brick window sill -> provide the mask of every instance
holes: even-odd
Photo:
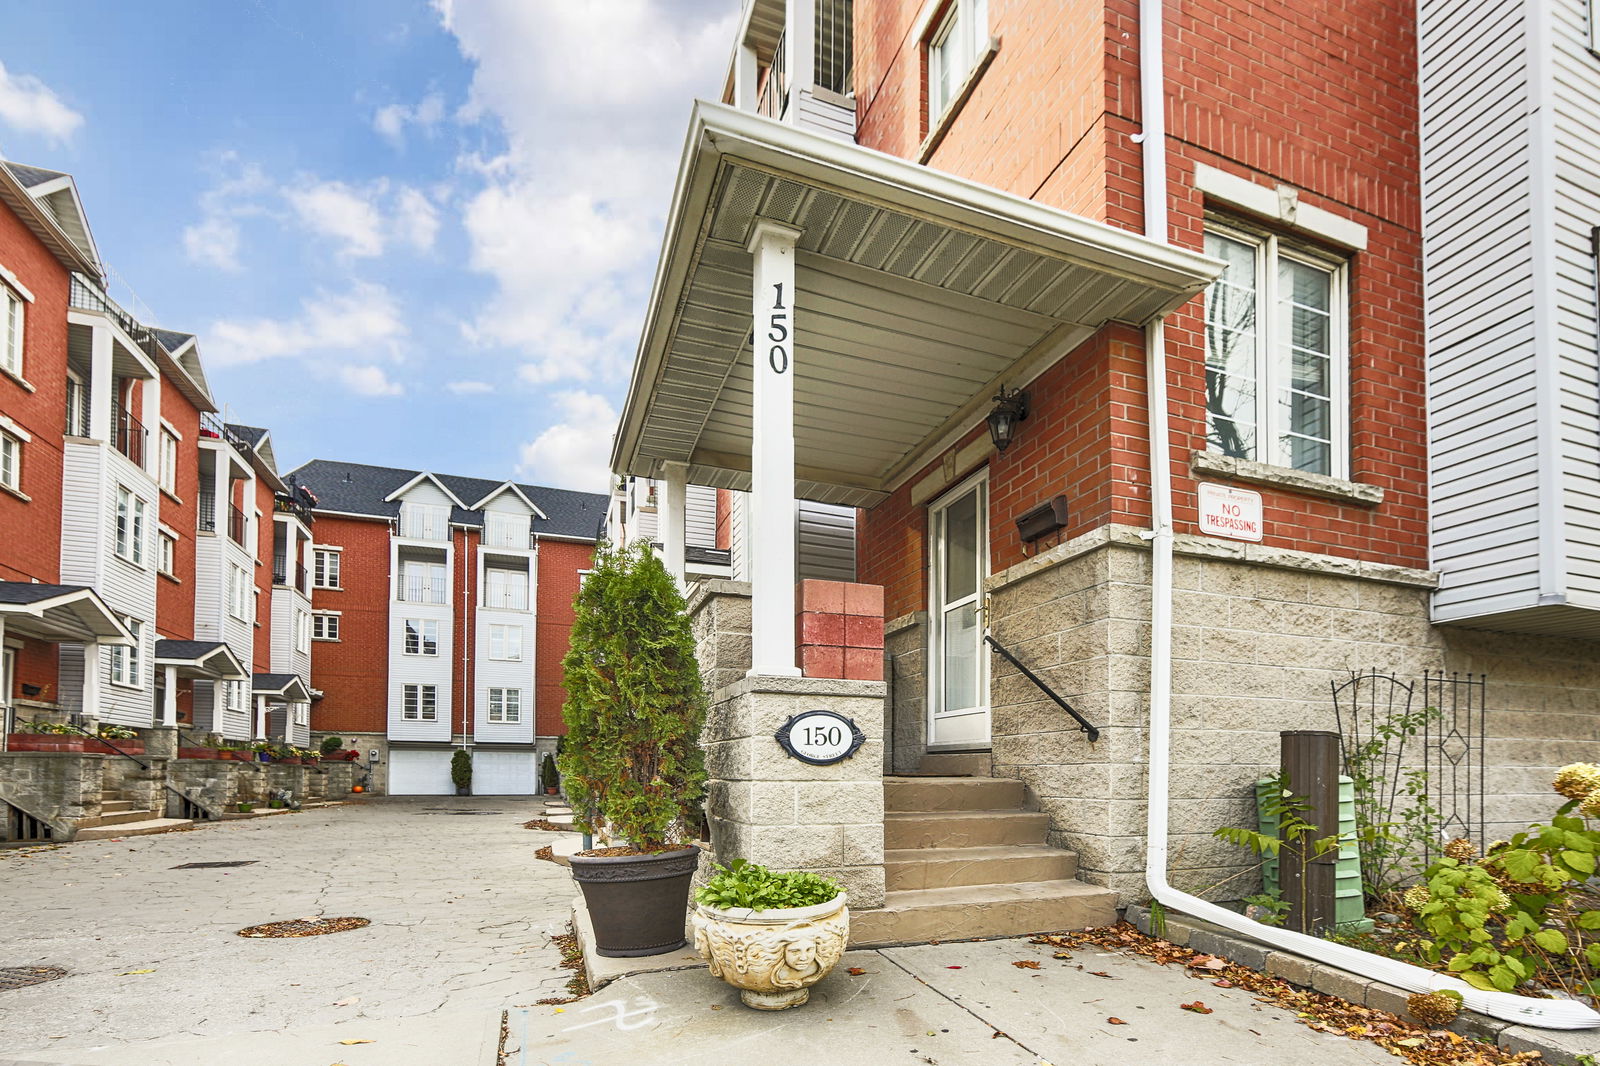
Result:
[[[1382,503],[1385,493],[1381,487],[1208,452],[1193,452],[1190,464],[1191,471],[1197,474],[1209,474],[1247,483],[1258,484],[1365,506],[1376,506]]]

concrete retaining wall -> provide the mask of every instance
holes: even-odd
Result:
[[[57,841],[69,839],[79,825],[100,814],[103,768],[110,756],[70,753],[17,752],[0,754],[0,799],[47,823]]]

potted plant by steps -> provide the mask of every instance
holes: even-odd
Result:
[[[828,974],[842,957],[848,942],[849,917],[846,894],[836,882],[807,871],[776,873],[763,866],[736,859],[716,872],[694,895],[697,906],[692,919],[696,949],[707,962],[711,973],[741,990],[741,1001],[758,1010],[780,1010],[807,1003],[810,988]]]
[[[601,545],[592,570],[578,593],[569,651],[564,659],[566,739],[556,763],[578,828],[599,838],[601,846],[570,856],[571,870],[582,891],[594,928],[597,953],[613,958],[660,954],[682,948],[690,882],[700,857],[689,828],[704,784],[703,756],[698,741],[707,706],[682,593],[646,543],[624,548]]]
[[[458,796],[471,796],[472,765],[470,752],[464,748],[457,748],[451,758],[450,774]]]
[[[559,791],[559,775],[556,765],[555,757],[547,752],[542,757],[540,774],[542,787],[547,795],[556,796]]]

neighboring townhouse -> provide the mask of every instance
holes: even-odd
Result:
[[[1589,590],[1600,435],[1594,286],[1600,80],[1583,2],[1422,5],[1402,5],[1106,5],[1070,10],[1047,0],[750,0],[743,7],[723,103],[695,107],[612,465],[621,477],[663,483],[674,510],[686,484],[746,492],[750,587],[703,584],[689,595],[725,731],[769,720],[795,691],[867,724],[865,756],[891,772],[949,769],[1021,782],[1085,884],[1042,878],[1031,903],[990,925],[977,904],[1015,897],[1005,870],[956,899],[916,890],[928,841],[906,836],[921,795],[914,783],[891,782],[887,817],[861,755],[817,778],[856,796],[855,808],[794,824],[752,799],[804,774],[723,744],[710,751],[713,838],[760,862],[796,852],[848,881],[864,939],[906,937],[923,915],[944,936],[1056,927],[1106,915],[1106,888],[1132,900],[1166,879],[1198,891],[1240,873],[1244,860],[1211,830],[1254,823],[1253,782],[1277,767],[1280,730],[1337,728],[1333,688],[1370,669],[1414,686],[1420,712],[1425,672],[1488,675],[1469,735],[1488,756],[1467,830],[1492,837],[1547,813],[1550,770],[1596,752],[1588,720],[1600,705],[1600,649]],[[855,585],[796,589],[795,500],[857,506]],[[848,598],[881,596],[887,687],[853,680],[807,648]],[[659,516],[668,562],[686,571],[677,515]],[[1463,760],[1461,736],[1433,756]],[[705,639],[744,628],[749,642]]]
[[[395,794],[450,794],[449,760],[455,746],[473,750],[474,790],[482,794],[531,794],[538,790],[539,757],[563,734],[561,671],[580,576],[589,566],[608,509],[605,495],[359,464],[314,459],[288,476],[313,497],[311,660],[323,699],[313,707],[313,731],[340,736],[363,751],[377,752],[373,785]]]

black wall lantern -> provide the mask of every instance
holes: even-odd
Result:
[[[994,399],[995,405],[987,417],[987,422],[992,440],[997,450],[1003,453],[1013,441],[1017,423],[1026,419],[1028,411],[1028,396],[1022,389],[1007,391],[1003,385]]]

